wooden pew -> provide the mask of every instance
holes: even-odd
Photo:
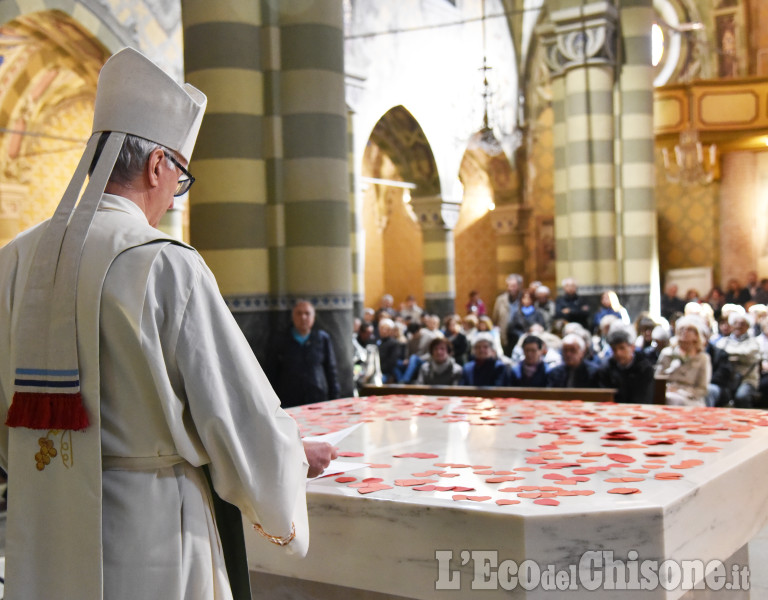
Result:
[[[379,386],[365,384],[360,387],[360,396],[377,395],[394,395],[398,394],[413,395],[486,397],[491,398],[516,398],[540,400],[578,400],[596,402],[613,402],[616,389],[598,388],[552,388],[530,387],[485,387],[463,386],[435,386],[408,384],[386,384]],[[655,380],[654,397],[654,404],[665,404],[666,380]]]
[[[614,400],[615,389],[598,388],[563,388],[497,387],[453,386],[437,386],[406,384],[385,384],[381,386],[363,385],[360,390],[360,395],[392,395],[396,394],[442,396],[460,396],[496,398],[513,398],[551,400],[578,400],[602,402],[610,402]]]

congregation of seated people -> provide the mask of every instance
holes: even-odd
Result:
[[[673,405],[747,408],[768,406],[768,280],[760,281],[751,273],[748,286],[741,288],[736,280],[731,280],[725,293],[717,287],[701,298],[696,290],[688,290],[681,299],[677,285],[670,283],[662,291],[660,316],[642,312],[632,323],[615,290],[604,290],[594,307],[579,294],[576,280],[569,278],[562,281],[562,293],[554,299],[549,289],[537,281],[526,287],[521,276],[514,274],[506,278],[507,290],[487,305],[473,290],[466,305],[466,315],[450,314],[441,319],[419,307],[412,295],[396,311],[392,296],[385,294],[378,309],[367,308],[355,324],[355,360],[363,365],[367,351],[376,354],[382,383],[491,387],[614,388],[616,402],[652,403],[656,379],[665,380],[666,402]]]

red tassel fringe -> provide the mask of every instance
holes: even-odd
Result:
[[[8,411],[7,418],[5,424],[10,427],[22,427],[46,430],[52,429],[83,430],[87,428],[89,424],[88,416],[83,405],[81,393],[70,394],[15,392],[12,403]]]

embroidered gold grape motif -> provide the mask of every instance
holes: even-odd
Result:
[[[46,437],[42,437],[38,439],[40,451],[35,454],[36,466],[37,470],[42,471],[50,462],[52,458],[56,457],[58,453],[56,447],[55,449],[53,440]]]

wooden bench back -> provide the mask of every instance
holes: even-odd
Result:
[[[395,395],[399,394],[412,395],[451,396],[475,396],[491,398],[516,398],[540,400],[576,400],[600,402],[613,402],[616,389],[600,388],[552,388],[530,387],[485,387],[463,386],[437,386],[406,384],[386,384],[381,386],[363,385],[360,390],[360,395]],[[654,404],[665,404],[665,380],[656,380],[654,392]]]

